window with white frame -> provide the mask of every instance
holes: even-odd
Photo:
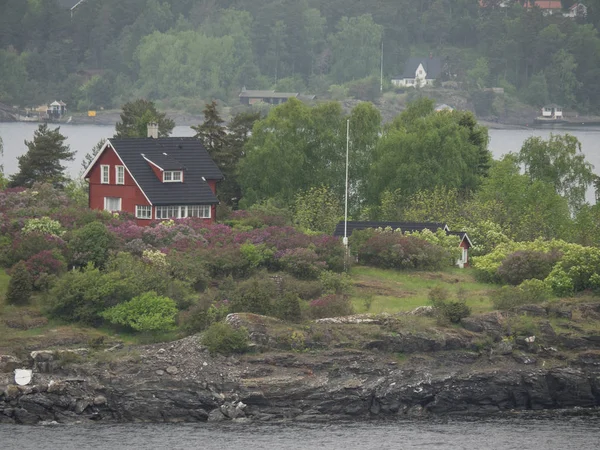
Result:
[[[125,173],[124,166],[120,165],[116,166],[115,167],[115,176],[116,184],[124,185],[122,184],[124,184]]]
[[[136,205],[136,218],[141,219],[151,219],[152,217],[152,206],[138,205]]]
[[[105,197],[104,200],[104,209],[107,211],[120,211],[121,209],[121,198],[111,197]]]
[[[164,171],[163,174],[163,182],[182,182],[182,171]]]
[[[190,217],[201,218],[211,218],[211,205],[185,205],[180,206],[156,206],[156,219],[177,219]]]
[[[110,182],[110,166],[108,165],[101,165],[101,184],[109,184]]]

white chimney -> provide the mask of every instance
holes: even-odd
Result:
[[[150,122],[147,126],[147,133],[149,138],[152,137],[150,138],[158,139],[158,123],[154,122]]]

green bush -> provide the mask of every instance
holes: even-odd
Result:
[[[231,312],[247,312],[257,314],[266,315],[271,312],[271,302],[278,296],[278,289],[276,283],[270,277],[255,277],[238,284],[231,298]]]
[[[5,300],[7,304],[16,305],[27,305],[30,301],[33,288],[33,279],[24,262],[21,261],[13,267],[6,294]]]
[[[185,331],[189,333],[196,333],[204,330],[214,323],[221,321],[226,318],[230,310],[228,302],[224,301],[212,303],[207,308],[204,304],[200,303],[193,306],[186,311],[181,313],[180,318],[180,323]]]
[[[70,253],[70,263],[79,266],[84,266],[92,262],[97,268],[103,268],[108,260],[110,250],[115,246],[115,237],[102,222],[92,222],[72,232],[68,246]]]
[[[44,234],[48,234],[56,236],[60,236],[62,233],[62,226],[59,222],[48,217],[43,217],[39,218],[33,218],[27,219],[23,228],[23,233],[28,234],[32,232],[36,232]]]
[[[236,329],[230,325],[222,322],[218,322],[210,325],[203,335],[201,341],[207,348],[211,354],[218,354],[227,355],[243,353],[248,350],[248,333],[244,328]]]
[[[531,279],[544,280],[550,273],[553,267],[562,255],[556,251],[548,253],[531,250],[522,250],[510,254],[505,258],[497,270],[499,278],[505,283],[513,285],[520,285],[523,281]]]
[[[351,293],[352,289],[352,283],[350,277],[345,273],[337,273],[330,271],[324,271],[319,275],[319,280],[323,288],[323,292],[327,294],[335,294],[346,295]]]
[[[313,280],[318,278],[320,273],[325,269],[326,263],[319,258],[315,251],[309,248],[296,248],[285,250],[279,259],[279,263],[284,271],[291,274],[300,279],[309,280]]]
[[[563,296],[571,295],[575,292],[583,291],[588,289],[596,291],[600,289],[600,249],[595,247],[585,247],[577,246],[566,251],[562,259],[556,264],[546,280],[556,295]]]
[[[136,331],[146,332],[169,331],[175,327],[175,317],[178,311],[175,302],[169,298],[157,295],[156,292],[148,292],[136,297],[129,301],[115,306],[102,312],[101,316],[105,319],[114,324],[124,326]]]
[[[300,298],[295,294],[288,292],[281,298],[276,301],[274,307],[274,312],[276,317],[283,320],[293,322],[299,322],[301,319],[302,313],[300,305]]]
[[[348,296],[342,295],[328,295],[314,300],[310,302],[308,312],[311,318],[315,319],[335,317],[346,316],[354,314],[354,310]]]
[[[500,289],[492,293],[491,297],[494,308],[501,310],[509,310],[515,307],[531,304],[541,303],[548,300],[551,295],[551,291],[547,284],[540,280],[533,279],[525,281],[518,286],[504,286]]]
[[[453,323],[459,323],[464,318],[468,317],[471,313],[471,309],[467,306],[465,301],[460,299],[454,300],[449,300],[448,290],[443,287],[433,287],[428,294],[428,299],[436,311],[439,323],[444,323],[448,322]]]

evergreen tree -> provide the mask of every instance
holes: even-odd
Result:
[[[154,122],[158,124],[158,137],[168,137],[172,132],[175,125],[174,121],[168,118],[165,113],[159,112],[153,102],[142,99],[139,99],[132,102],[128,102],[123,106],[121,116],[121,121],[116,123],[116,132],[113,138],[140,138],[147,137],[147,127],[149,123]]]
[[[25,305],[29,303],[33,287],[33,281],[32,277],[23,261],[19,261],[13,268],[6,295],[6,303],[13,305]]]
[[[92,149],[90,152],[85,155],[83,159],[81,164],[83,172],[84,171],[85,171],[94,159],[96,156],[104,146],[106,139],[102,138]]]
[[[30,187],[36,182],[45,182],[54,184],[56,186],[63,186],[67,178],[64,173],[66,167],[61,165],[61,161],[73,161],[75,152],[70,151],[69,146],[64,144],[66,137],[61,134],[59,127],[53,130],[49,129],[47,124],[41,124],[34,133],[34,140],[24,142],[28,148],[27,154],[18,157],[19,172],[11,176],[9,185],[12,187],[22,186],[23,187]]]
[[[217,109],[217,104],[214,100],[206,105],[203,111],[204,117],[204,122],[199,125],[190,127],[196,132],[195,137],[201,141],[219,168],[223,168],[226,164],[226,149],[228,145],[228,136],[224,125],[224,121],[221,117]]]

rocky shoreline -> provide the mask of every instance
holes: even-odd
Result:
[[[543,411],[582,408],[597,412],[600,405],[600,336],[577,338],[555,335],[555,341],[562,350],[570,346],[575,349],[567,352],[541,345],[549,340],[546,335],[535,341],[519,339],[511,342],[495,334],[503,319],[501,314],[475,318],[464,324],[468,329],[452,330],[432,336],[413,332],[390,333],[361,343],[361,348],[333,348],[298,351],[260,351],[265,342],[264,325],[260,317],[230,317],[230,322],[247,326],[257,351],[245,355],[231,356],[211,356],[196,335],[166,344],[157,344],[128,349],[116,347],[95,351],[84,349],[33,352],[27,361],[8,356],[0,357],[0,423],[36,424],[53,422],[64,423],[95,421],[104,423],[129,422],[310,421],[394,419],[451,415],[485,415],[506,412]],[[33,370],[33,382],[27,386],[14,385],[12,370],[25,365]],[[327,325],[333,327],[377,325],[358,325],[340,323]],[[491,338],[491,345],[481,345],[481,338]]]

